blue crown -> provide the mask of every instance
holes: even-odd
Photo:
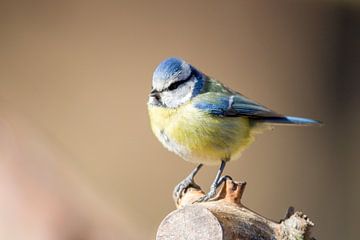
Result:
[[[166,59],[159,64],[155,70],[153,75],[153,79],[162,80],[166,80],[177,74],[179,74],[183,69],[184,60],[183,60],[179,58],[172,57]]]

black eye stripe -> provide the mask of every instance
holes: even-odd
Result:
[[[170,85],[167,89],[168,90],[170,90],[171,91],[176,89],[181,85],[187,82],[192,78],[193,74],[190,74],[189,77],[184,80],[182,80],[175,82],[171,84]]]
[[[174,90],[178,88],[178,87],[188,81],[186,80],[180,80],[182,81],[178,81],[171,84],[167,89],[171,91],[172,90]]]

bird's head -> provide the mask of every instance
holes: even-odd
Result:
[[[152,88],[151,92],[149,96],[149,104],[154,105],[170,108],[175,108],[187,102],[200,93],[204,85],[205,77],[202,73],[197,70],[192,66],[181,59],[177,58],[168,58],[159,64],[155,70],[153,76],[152,84]]]

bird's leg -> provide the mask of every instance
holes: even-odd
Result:
[[[229,179],[230,180],[232,180],[232,177],[228,175],[224,175],[226,176],[222,176],[219,180],[217,186],[217,188],[224,182]]]
[[[222,174],[224,170],[226,164],[226,160],[222,160],[220,167],[212,184],[211,183],[210,191],[205,195],[196,201],[197,202],[205,202],[207,201],[216,195],[216,191],[218,186],[224,181],[228,178],[230,178],[229,176],[225,176],[221,177]]]
[[[194,181],[194,178],[203,165],[204,164],[199,164],[191,173],[174,188],[173,193],[173,197],[176,202],[181,196],[181,195],[185,189],[186,189],[190,186],[201,189],[200,188]]]

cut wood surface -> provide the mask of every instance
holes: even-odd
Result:
[[[310,237],[310,230],[313,224],[306,215],[300,212],[295,212],[292,207],[289,208],[284,219],[276,222],[260,215],[241,204],[241,198],[245,188],[246,182],[235,182],[231,180],[227,180],[221,187],[216,197],[207,202],[197,203],[193,203],[205,193],[198,187],[190,187],[183,192],[179,199],[175,200],[178,209],[172,212],[167,216],[163,220],[158,229],[156,240],[212,240],[272,240],[306,240],[315,239]]]

